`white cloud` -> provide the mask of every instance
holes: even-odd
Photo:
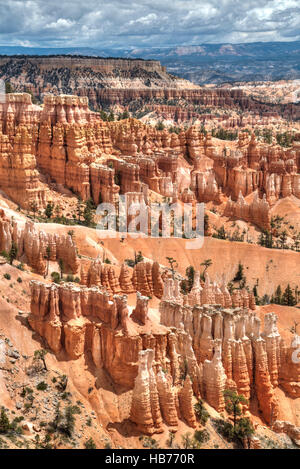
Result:
[[[44,27],[50,29],[63,30],[70,29],[75,23],[76,22],[67,19],[61,18],[60,17],[57,21],[53,22],[52,22],[48,25],[47,25]]]
[[[50,2],[46,0],[0,0],[0,44],[14,44],[27,43],[43,46],[91,46],[95,47],[114,46],[137,46],[141,45],[158,46],[180,44],[240,42],[296,40],[300,39],[299,25],[300,9],[298,0],[246,0],[242,1],[232,0],[131,0],[54,0]]]

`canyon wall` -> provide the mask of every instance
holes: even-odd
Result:
[[[255,136],[242,131],[237,142],[229,147],[217,145],[209,133],[204,135],[195,125],[178,133],[172,133],[152,127],[132,118],[114,122],[102,122],[99,114],[89,110],[87,97],[46,95],[43,108],[31,104],[30,94],[8,94],[8,102],[0,104],[0,188],[20,206],[29,209],[34,205],[41,210],[51,198],[47,182],[53,181],[69,189],[83,200],[92,199],[96,206],[101,202],[117,203],[120,195],[127,194],[130,201],[148,204],[151,191],[174,202],[213,202],[219,205],[228,199],[224,214],[232,218],[241,218],[264,229],[269,227],[270,219],[269,210],[278,199],[292,196],[300,198],[300,148],[297,138],[289,149],[273,144],[268,145],[257,142]],[[188,169],[183,170],[183,157],[188,161]],[[242,200],[248,196],[253,197],[250,202]]]
[[[291,351],[298,347],[297,336],[290,347],[283,341],[277,329],[275,313],[267,313],[264,319],[264,329],[260,331],[260,321],[255,312],[244,305],[224,308],[220,304],[184,305],[180,293],[176,300],[163,298],[160,304],[161,325],[152,321],[148,309],[148,299],[138,293],[136,306],[130,315],[126,296],[109,293],[101,287],[86,287],[65,283],[58,285],[31,281],[31,312],[28,319],[30,326],[46,340],[51,350],[60,356],[74,360],[89,352],[95,366],[103,368],[108,372],[116,384],[132,390],[131,408],[129,417],[143,434],[161,433],[163,423],[172,428],[177,429],[179,418],[192,427],[196,426],[194,403],[201,397],[219,412],[225,410],[224,389],[232,389],[243,395],[249,401],[256,397],[262,416],[268,424],[274,423],[278,416],[279,404],[275,394],[275,388],[280,385],[289,396],[299,397],[299,363],[294,363]],[[250,405],[245,404],[246,416]]]

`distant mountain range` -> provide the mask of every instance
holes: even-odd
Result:
[[[158,60],[166,67],[168,72],[187,79],[199,84],[208,84],[213,83],[218,84],[226,82],[245,81],[273,81],[283,79],[300,79],[300,41],[294,42],[264,42],[237,44],[207,44],[199,45],[149,48],[99,49],[84,47],[46,48],[11,46],[0,46],[0,55],[54,55],[59,54],[107,57],[154,59]]]

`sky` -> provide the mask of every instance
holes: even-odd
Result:
[[[176,45],[193,45],[207,43],[239,43],[263,41],[292,41],[300,39],[300,2],[296,0],[140,0],[136,1],[120,0],[21,0],[0,0],[0,45],[30,46],[37,47],[91,47],[95,48],[112,47],[160,47]]]

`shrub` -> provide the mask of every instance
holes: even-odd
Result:
[[[5,279],[10,280],[11,279],[11,275],[7,273],[5,273],[4,276]]]
[[[8,253],[4,250],[0,252],[0,256],[4,257],[4,258],[8,259]]]
[[[38,383],[37,387],[36,385],[37,390],[44,391],[46,390],[48,386],[47,383],[43,382],[45,381],[40,381],[42,382]]]
[[[85,445],[85,449],[97,449],[96,445],[93,439],[91,438],[90,438],[85,442],[84,447]]]
[[[51,277],[54,283],[60,283],[61,279],[60,274],[57,272],[52,272],[51,275]]]
[[[196,430],[194,434],[194,438],[199,445],[200,445],[210,440],[210,436],[207,430],[203,429],[205,430]]]
[[[209,417],[209,413],[208,412],[204,407],[202,399],[200,399],[197,404],[194,405],[194,407],[195,413],[197,418],[204,427]]]
[[[74,276],[70,274],[68,274],[66,278],[66,282],[74,282]]]
[[[17,280],[18,283],[22,283],[22,278],[20,277],[18,277]]]
[[[9,419],[4,408],[4,407],[1,408],[0,421],[0,433],[7,433],[10,429],[11,428],[10,424]]]
[[[135,261],[132,259],[125,259],[125,263],[130,267],[134,267],[135,265]]]

